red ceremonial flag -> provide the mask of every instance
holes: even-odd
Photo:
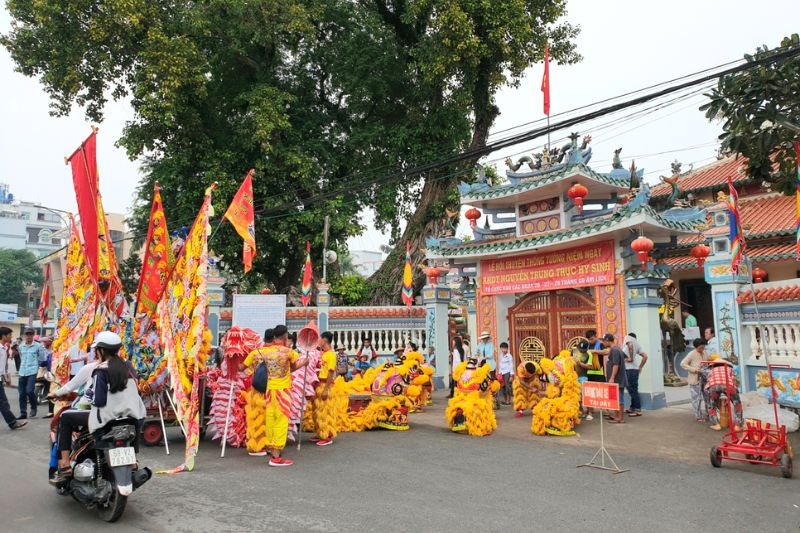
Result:
[[[98,276],[98,221],[97,200],[99,184],[96,160],[96,131],[93,132],[67,160],[71,168],[80,221],[81,232],[83,236],[84,246],[87,256],[88,263],[96,280]]]
[[[50,293],[50,288],[49,286],[51,274],[51,267],[50,263],[45,264],[44,279],[40,302],[39,309],[39,314],[42,326],[46,325],[47,321],[47,310],[49,305]]]
[[[301,300],[304,307],[306,307],[310,301],[311,297],[312,283],[312,266],[310,252],[310,243],[308,240],[306,244],[307,253],[304,268],[301,291]]]
[[[256,252],[256,248],[254,228],[254,213],[252,179],[255,170],[251,168],[237,193],[234,197],[224,217],[229,220],[244,241],[243,250],[243,260],[245,273],[249,272],[252,267],[252,262]]]
[[[158,183],[156,182],[154,188],[154,193],[147,236],[145,243],[141,274],[136,298],[137,306],[137,315],[144,313],[142,320],[151,317],[157,309],[158,299],[164,289],[171,266],[171,249],[168,230]]]
[[[548,116],[550,115],[550,93],[549,70],[549,46],[547,43],[545,47],[544,64],[544,71],[541,84],[541,90],[544,96],[543,107],[544,114]]]
[[[401,294],[402,299],[404,304],[408,307],[412,305],[414,300],[413,289],[413,276],[410,252],[410,243],[407,243],[407,249],[406,253]]]
[[[738,194],[733,184],[731,176],[728,176],[729,195],[727,200],[729,215],[729,234],[731,261],[731,270],[734,274],[738,273],[740,263],[743,257],[746,247],[746,243],[742,226],[742,221],[738,206]]]

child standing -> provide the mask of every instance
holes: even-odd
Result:
[[[511,405],[512,391],[512,378],[514,370],[514,360],[511,353],[510,355],[508,343],[502,342],[500,345],[499,372],[503,380],[503,385],[502,389],[504,400],[502,403],[505,405]]]

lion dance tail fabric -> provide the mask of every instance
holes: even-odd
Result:
[[[548,378],[547,397],[542,399],[534,408],[531,430],[534,434],[541,435],[547,434],[561,436],[575,435],[574,427],[580,422],[580,388],[570,351],[564,350],[554,360],[544,359],[540,361],[542,371]]]

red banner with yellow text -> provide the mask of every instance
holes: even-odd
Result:
[[[604,241],[583,246],[555,251],[523,255],[498,259],[482,260],[480,266],[480,283],[481,293],[487,295],[531,292],[614,284],[614,241]]]

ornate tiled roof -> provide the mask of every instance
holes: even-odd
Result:
[[[487,241],[471,241],[455,246],[434,246],[427,248],[433,256],[454,257],[460,257],[478,255],[487,255],[512,251],[522,251],[585,237],[615,229],[620,223],[637,215],[643,214],[652,218],[654,222],[666,228],[680,232],[692,232],[697,230],[691,223],[677,222],[665,219],[649,206],[642,206],[636,209],[629,209],[623,208],[611,215],[587,220],[586,223],[568,228],[529,236]]]
[[[752,181],[746,172],[746,159],[731,156],[687,173],[678,179],[679,188],[685,193],[692,192],[699,192],[717,189],[726,189],[728,176],[732,177],[734,185],[741,185]],[[665,197],[671,193],[671,187],[667,184],[661,183],[652,189],[652,198]]]
[[[800,285],[782,285],[780,286],[775,286],[755,289],[756,295],[758,302],[771,302],[794,301],[800,300]],[[737,300],[740,304],[753,302],[753,290],[746,290],[739,293]]]
[[[582,163],[568,166],[558,171],[546,173],[521,183],[497,186],[473,190],[462,195],[462,203],[501,198],[511,196],[571,177],[578,173],[592,180],[615,187],[627,189],[629,185],[629,178],[620,178],[598,173]]]
[[[795,231],[796,217],[796,198],[779,194],[778,192],[754,197],[740,198],[739,204],[742,221],[747,239],[763,239],[778,236],[792,235]],[[682,236],[678,242],[678,246],[692,246],[697,243],[703,241],[705,237],[698,235]],[[708,237],[728,234],[729,230],[727,226],[713,227],[704,233]]]
[[[409,316],[409,308],[402,306],[384,307],[331,307],[329,313],[329,318],[337,319],[350,318],[403,318]],[[298,320],[308,317],[309,320],[317,318],[317,309],[309,307],[307,311],[303,308],[298,307],[296,308],[287,308],[286,313],[286,318]],[[411,306],[411,317],[426,317],[426,311],[424,307],[416,306]]]
[[[791,243],[779,243],[760,246],[748,246],[748,257],[755,262],[760,263],[794,259],[796,255],[796,245]],[[664,258],[661,262],[672,269],[681,270],[695,269],[699,268],[695,259],[689,255]]]

